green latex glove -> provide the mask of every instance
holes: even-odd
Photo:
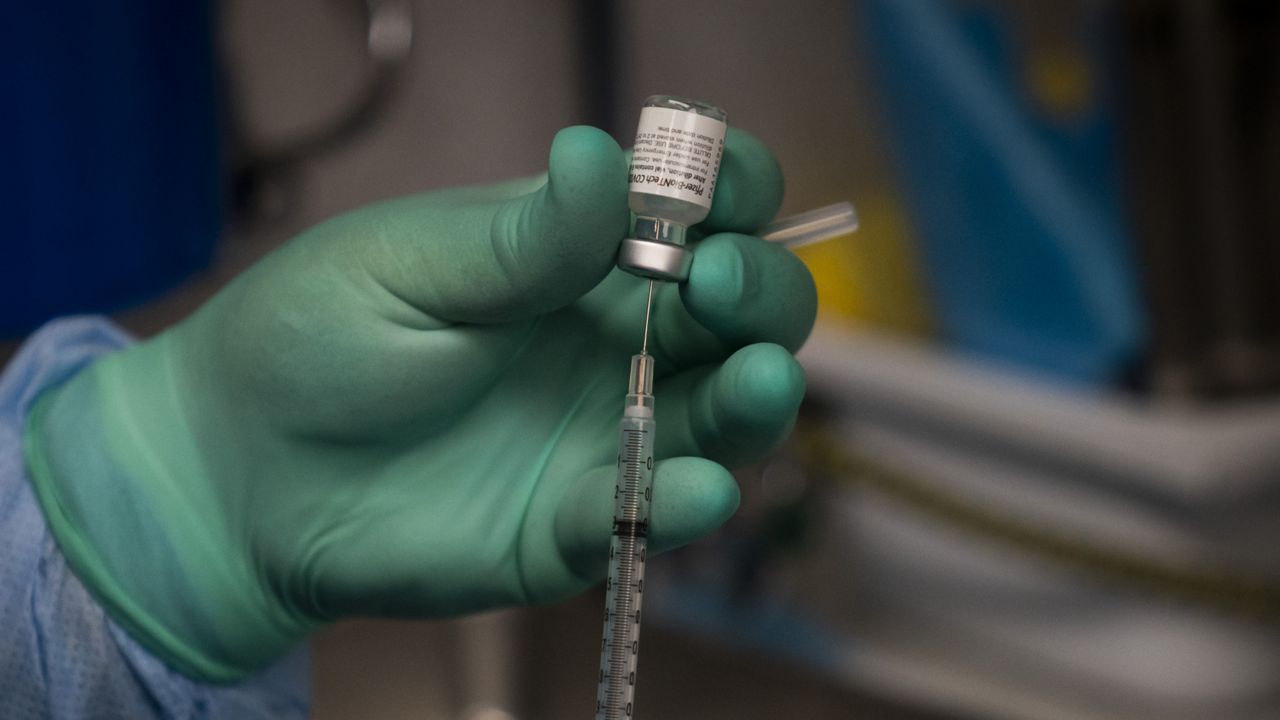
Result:
[[[38,495],[57,539],[81,578],[131,634],[186,673],[214,681],[235,680],[278,657],[320,623],[351,615],[427,617],[560,599],[581,591],[604,575],[612,513],[617,433],[630,355],[638,351],[647,282],[613,269],[614,254],[628,226],[626,159],[616,143],[601,131],[575,126],[556,135],[546,178],[405,197],[351,212],[308,231],[245,272],[187,320],[150,341],[104,358],[40,399],[27,424],[26,455]],[[686,543],[718,527],[736,508],[737,488],[725,467],[759,457],[786,436],[803,393],[803,374],[791,355],[811,330],[817,300],[809,273],[789,252],[746,234],[770,219],[781,201],[781,177],[773,158],[756,139],[731,131],[714,203],[686,285],[659,288],[650,347],[658,363],[656,469],[650,542],[656,551]]]

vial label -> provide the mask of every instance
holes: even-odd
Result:
[[[693,112],[659,107],[644,107],[641,112],[629,173],[630,191],[679,199],[709,208],[711,204],[723,150],[726,127],[725,122]]]

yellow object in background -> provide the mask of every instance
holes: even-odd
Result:
[[[808,266],[816,281],[819,299],[819,318],[823,321],[855,324],[909,335],[924,336],[930,334],[932,325],[921,269],[903,208],[895,196],[882,195],[857,198],[860,228],[856,233],[797,249],[796,253]]]

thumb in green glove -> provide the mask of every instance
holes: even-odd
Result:
[[[613,256],[627,229],[626,159],[607,134],[576,126],[555,137],[546,178],[424,194],[366,207],[310,230],[243,274],[189,319],[152,340],[103,359],[41,399],[28,421],[25,450],[37,493],[59,543],[81,577],[120,623],[155,652],[191,675],[224,682],[242,677],[283,653],[320,623],[350,614],[429,618],[506,605],[552,601],[579,592],[604,574],[610,528],[616,433],[629,356],[637,350],[647,283],[612,269]],[[795,257],[748,234],[775,214],[782,180],[771,154],[749,135],[730,131],[715,200],[686,285],[662,287],[655,302],[651,348],[658,364],[656,468],[650,544],[656,552],[686,543],[720,525],[736,507],[737,489],[725,466],[757,458],[785,436],[803,392],[803,375],[791,355],[812,328],[816,300],[811,278]]]

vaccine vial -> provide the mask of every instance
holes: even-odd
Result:
[[[680,282],[686,279],[693,255],[685,246],[688,227],[704,219],[710,211],[723,151],[726,129],[726,113],[718,107],[673,96],[658,95],[646,99],[641,110],[629,173],[629,206],[635,217],[632,234],[620,246],[618,267],[634,274],[652,279]]]

